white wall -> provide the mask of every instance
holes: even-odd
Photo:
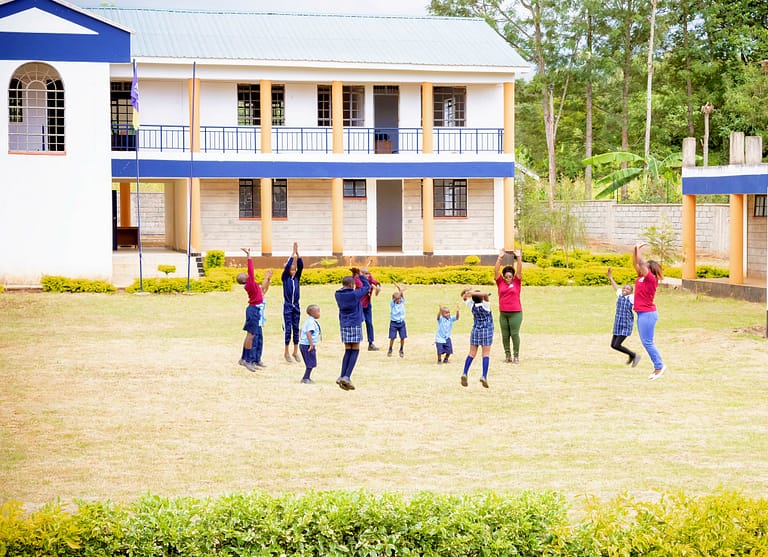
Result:
[[[503,128],[504,122],[503,85],[469,85],[467,89],[466,127],[475,128]]]
[[[0,284],[37,285],[43,274],[110,279],[112,271],[110,119],[109,98],[109,67],[105,64],[77,63],[52,63],[63,81],[65,101],[65,153],[7,154],[8,111],[0,114],[0,198]],[[16,62],[0,62],[0,83],[8,84],[15,70],[26,61]],[[0,106],[7,106],[7,88],[3,87]]]
[[[313,83],[289,83],[285,84],[286,122],[286,127],[315,127],[317,124],[317,85]]]

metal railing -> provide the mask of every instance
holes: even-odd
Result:
[[[423,153],[423,130],[419,128],[376,128],[348,127],[343,129],[343,153],[387,154],[392,153]],[[143,125],[135,131],[130,124],[112,125],[112,151],[147,150],[188,152],[190,146],[188,125]],[[434,153],[503,153],[503,129],[493,128],[456,128],[435,128],[433,132]],[[207,152],[261,153],[261,128],[256,126],[200,126],[200,151]],[[272,153],[331,153],[333,149],[333,133],[330,127],[272,127]]]

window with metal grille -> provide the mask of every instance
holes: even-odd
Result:
[[[23,97],[23,84],[17,79],[15,78],[11,80],[9,91],[9,123],[23,123],[23,105],[22,101]]]
[[[260,185],[261,181],[258,179],[239,179],[239,218],[261,218],[261,204]],[[287,179],[272,179],[272,218],[287,218]]]
[[[117,81],[111,82],[110,91],[111,121],[112,137],[112,150],[121,151],[134,151],[136,148],[136,134],[132,124],[133,112],[133,108],[131,102],[131,81]]]
[[[768,196],[764,195],[755,195],[754,214],[755,217],[766,217],[766,199]]]
[[[347,198],[366,198],[366,179],[343,179],[343,196]]]
[[[434,126],[439,127],[465,127],[466,87],[434,87],[433,92]]]
[[[342,125],[345,127],[360,127],[364,126],[364,86],[343,86],[342,90],[343,102],[343,121]],[[318,126],[332,127],[332,101],[331,86],[325,85],[318,85],[317,94]]]
[[[434,213],[434,217],[467,217],[467,183],[466,179],[435,179],[433,183]]]
[[[251,126],[261,126],[260,105],[260,84],[238,84],[237,88],[238,112],[238,125]],[[285,100],[284,85],[277,85],[273,84],[271,88],[271,96],[272,126],[285,126]]]
[[[11,79],[8,92],[9,106],[8,147],[10,151],[35,152],[63,152],[65,148],[65,111],[63,83],[55,69],[44,63],[27,63],[18,68]]]

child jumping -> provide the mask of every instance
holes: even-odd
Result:
[[[473,325],[470,336],[470,344],[469,353],[465,361],[464,370],[461,376],[461,385],[465,387],[468,385],[468,373],[479,346],[482,347],[482,375],[479,382],[486,388],[490,387],[487,378],[490,352],[494,333],[494,327],[489,298],[490,294],[469,288],[465,288],[461,294],[462,298],[471,310],[473,317]]]
[[[626,284],[621,287],[617,284],[613,277],[610,266],[607,271],[607,275],[610,281],[611,285],[617,296],[611,348],[629,356],[626,365],[632,364],[632,367],[636,367],[640,361],[641,355],[623,346],[624,340],[633,333],[634,318],[633,309],[634,301],[633,288],[631,284]]]
[[[445,363],[449,363],[449,357],[453,352],[451,337],[452,331],[453,323],[459,319],[459,307],[457,303],[455,311],[455,316],[452,316],[450,310],[447,306],[441,306],[438,311],[437,318],[437,329],[435,337],[435,341],[437,353],[437,364]]]
[[[396,291],[392,295],[392,299],[390,303],[389,349],[387,354],[388,358],[392,356],[395,338],[399,335],[400,340],[399,357],[404,358],[404,342],[407,337],[407,331],[405,319],[405,299],[403,293],[406,288],[395,282]]]
[[[320,316],[320,306],[312,304],[307,307],[306,312],[308,315],[301,329],[301,333],[299,343],[299,347],[306,369],[300,383],[307,384],[313,384],[314,382],[310,377],[312,371],[317,365],[317,345],[321,339],[321,329],[318,320]]]
[[[263,302],[264,295],[268,290],[273,272],[269,268],[265,273],[265,277],[261,286],[256,282],[254,276],[254,267],[249,248],[242,248],[247,257],[247,273],[240,273],[237,277],[237,282],[243,285],[248,295],[248,305],[246,311],[246,320],[243,328],[246,332],[239,364],[253,372],[266,366],[261,359],[263,347],[263,331],[260,323],[261,313],[260,306]]]
[[[298,252],[298,244],[294,241],[292,254],[286,263],[281,278],[284,298],[283,309],[283,322],[285,346],[284,358],[288,363],[292,362],[289,352],[289,346],[292,339],[294,344],[293,351],[293,358],[296,362],[300,361],[298,356],[299,346],[299,326],[301,314],[300,301],[300,280],[303,268],[303,261]]]

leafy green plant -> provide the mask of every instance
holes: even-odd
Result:
[[[465,265],[470,266],[478,265],[481,261],[479,257],[475,255],[467,255],[464,261]]]
[[[163,272],[167,276],[171,273],[175,273],[176,271],[176,267],[177,266],[173,265],[160,264],[157,268],[159,272]]]
[[[210,250],[206,253],[204,266],[206,270],[221,267],[223,267],[225,259],[225,255],[223,251],[219,250]]]
[[[644,236],[647,240],[651,250],[651,255],[658,259],[659,262],[662,266],[675,263],[680,260],[680,253],[679,249],[676,245],[676,235],[674,231],[667,220],[663,219],[660,227],[653,225],[647,228],[644,232]]]
[[[116,291],[116,287],[110,283],[102,280],[95,280],[76,278],[78,279],[60,276],[50,275],[44,275],[41,279],[42,288],[44,292],[57,292],[61,293],[65,292],[78,293],[112,293]]]

